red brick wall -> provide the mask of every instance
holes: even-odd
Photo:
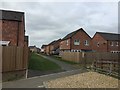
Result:
[[[60,46],[60,42],[62,41],[59,41],[55,42],[56,43],[52,46],[55,48],[61,47]]]
[[[92,40],[92,49],[99,52],[107,52],[107,41],[98,34],[95,34],[95,35]],[[99,48],[97,45],[98,41],[99,43]]]
[[[20,46],[24,46],[24,42],[25,30],[25,26],[24,17],[22,17],[22,22],[19,22],[20,26],[19,27],[19,41],[18,45]]]
[[[23,48],[24,44],[24,20],[21,21],[23,22],[14,21],[2,20],[2,40],[6,41],[10,41],[10,45],[14,46],[15,45],[16,47],[17,43],[17,32],[18,32],[18,36],[19,36],[18,41],[18,46],[22,46]],[[19,28],[18,28],[18,24],[19,22]],[[19,29],[19,32],[18,31],[18,30]]]
[[[50,49],[49,54],[52,54],[52,50],[54,49],[54,46],[52,45],[49,46]]]
[[[0,41],[2,41],[2,20],[0,20]]]
[[[50,53],[50,46],[49,45],[45,47],[45,52],[48,56]]]
[[[78,50],[84,49],[87,50],[91,50],[92,49],[91,46],[91,38],[83,31],[79,31],[79,32],[75,34],[72,38],[71,43],[71,49]],[[74,45],[74,40],[75,40],[78,39],[80,40],[80,45]],[[89,46],[84,45],[85,40],[87,40],[89,42]]]
[[[116,46],[116,42],[119,42],[117,41],[108,41],[108,49],[109,53],[111,51],[120,51],[120,50],[119,46]],[[113,46],[110,45],[110,42],[113,42]],[[120,41],[119,44],[120,46]]]
[[[50,54],[53,54],[53,51],[51,50],[53,50],[60,47],[60,39],[58,42],[57,40],[54,44],[50,45]]]
[[[64,49],[65,50],[69,50],[70,48],[70,39],[64,40],[60,42],[60,49],[63,50]],[[68,40],[68,44],[67,46],[66,42]]]
[[[92,49],[99,52],[105,52],[116,51],[120,51],[119,46],[116,46],[116,42],[119,42],[117,41],[107,41],[102,37],[98,34],[95,34],[95,35],[92,40]],[[111,42],[115,43],[114,44],[112,47],[110,43]],[[99,48],[97,45],[98,41],[99,43]],[[120,42],[119,43],[120,45]]]

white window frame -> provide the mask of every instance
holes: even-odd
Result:
[[[101,46],[100,45],[99,41],[98,43],[97,41],[97,47]]]
[[[114,42],[110,42],[110,46],[114,46]]]
[[[74,41],[74,45],[80,45],[80,40],[79,39],[75,39]]]
[[[67,47],[69,42],[67,39],[66,42]]]
[[[119,42],[116,42],[116,46],[119,46]]]
[[[11,41],[0,41],[0,46],[8,46],[10,42]]]
[[[84,43],[85,46],[89,46],[89,44],[88,40],[85,40]]]

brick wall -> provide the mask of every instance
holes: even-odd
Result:
[[[45,52],[48,56],[50,53],[50,46],[49,45],[45,47]]]
[[[116,51],[120,51],[119,46],[116,46],[116,42],[119,42],[117,41],[108,41],[106,40],[98,34],[97,34],[93,37],[92,42],[92,49],[99,52],[105,52]],[[111,44],[109,43],[113,42],[113,46],[111,46]],[[99,41],[99,46],[98,44]],[[119,43],[120,45],[120,42]]]
[[[111,51],[120,51],[120,49],[118,45],[117,47],[116,42],[117,42],[119,41],[112,41],[108,41],[108,49],[109,53]],[[109,43],[113,42],[113,46],[111,46],[111,44]],[[119,46],[120,45],[120,40],[119,42]]]
[[[0,20],[0,41],[2,41],[2,20]]]
[[[2,34],[2,38],[0,38],[0,40],[6,41],[10,41],[10,45],[13,46],[17,46],[17,42],[19,47],[20,46],[23,47],[24,45],[24,33],[25,35],[24,28],[25,28],[24,24],[24,20],[22,17],[22,22],[15,21],[9,20],[0,20],[1,23],[2,21],[2,30],[1,28]]]
[[[84,49],[87,50],[91,50],[92,49],[91,46],[91,39],[85,32],[81,30],[82,31],[77,32],[73,37],[70,38],[72,39],[68,39],[63,41],[61,41],[60,45],[60,49],[63,49],[66,50],[64,49],[68,50],[66,49],[71,50],[69,49],[78,50]],[[75,40],[78,39],[80,40],[80,45],[74,45],[74,40]],[[89,43],[89,44],[87,47],[84,43],[86,39]],[[66,43],[67,41],[68,40],[68,46]]]
[[[52,54],[52,50],[54,49],[54,45],[50,45],[49,47],[50,51],[49,49],[49,54]]]
[[[91,50],[91,38],[83,31],[81,31],[77,33],[72,37],[71,44],[71,49],[76,49],[74,50],[78,49],[77,50],[83,49],[87,50]],[[78,39],[80,40],[80,45],[74,45],[74,40],[75,40]],[[89,45],[87,47],[84,43],[86,39],[89,43]]]
[[[68,39],[66,40],[64,40],[60,42],[60,49],[63,50],[64,49],[65,50],[69,50],[70,48],[70,39]],[[68,46],[67,44],[67,40],[68,40]]]
[[[98,34],[97,34],[93,37],[92,42],[92,49],[99,52],[107,52],[107,41]],[[99,44],[98,45],[98,43],[99,43]]]

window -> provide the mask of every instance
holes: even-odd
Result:
[[[89,46],[89,44],[88,40],[85,40],[84,44],[85,46]]]
[[[66,44],[68,45],[68,40],[66,40]]]
[[[113,46],[115,44],[112,42],[110,42],[110,46]]]
[[[116,46],[119,46],[119,44],[120,43],[116,42]]]
[[[10,42],[11,41],[0,41],[0,46],[8,46]]]
[[[74,40],[74,45],[80,45],[80,41],[81,40],[78,39]]]

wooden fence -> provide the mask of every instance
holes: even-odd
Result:
[[[0,46],[1,49],[2,47],[2,72],[8,72],[12,71],[23,70],[27,69],[28,59],[29,50],[28,47],[23,47],[9,46]]]
[[[114,59],[100,59],[102,60],[98,60],[94,62],[93,67],[94,70],[105,72],[108,74],[113,75],[111,74],[116,75],[118,76],[118,72],[119,68],[118,65],[118,61]]]
[[[61,52],[61,56],[63,60],[65,60],[79,63],[82,59],[82,53],[78,52]]]
[[[119,76],[118,74],[120,73],[118,73],[120,69],[119,63],[120,61],[120,53],[103,52],[61,52],[61,56],[63,60],[65,60],[79,63],[80,65],[86,68],[91,68],[95,70],[98,70],[103,72],[104,71],[110,74],[114,74],[118,76]]]
[[[118,60],[119,58],[120,53],[116,53],[106,52],[61,52],[61,56],[63,60],[66,60],[74,62],[81,63],[83,62],[83,60],[87,62],[85,63],[90,63],[94,62],[94,60],[108,59],[114,59]]]

